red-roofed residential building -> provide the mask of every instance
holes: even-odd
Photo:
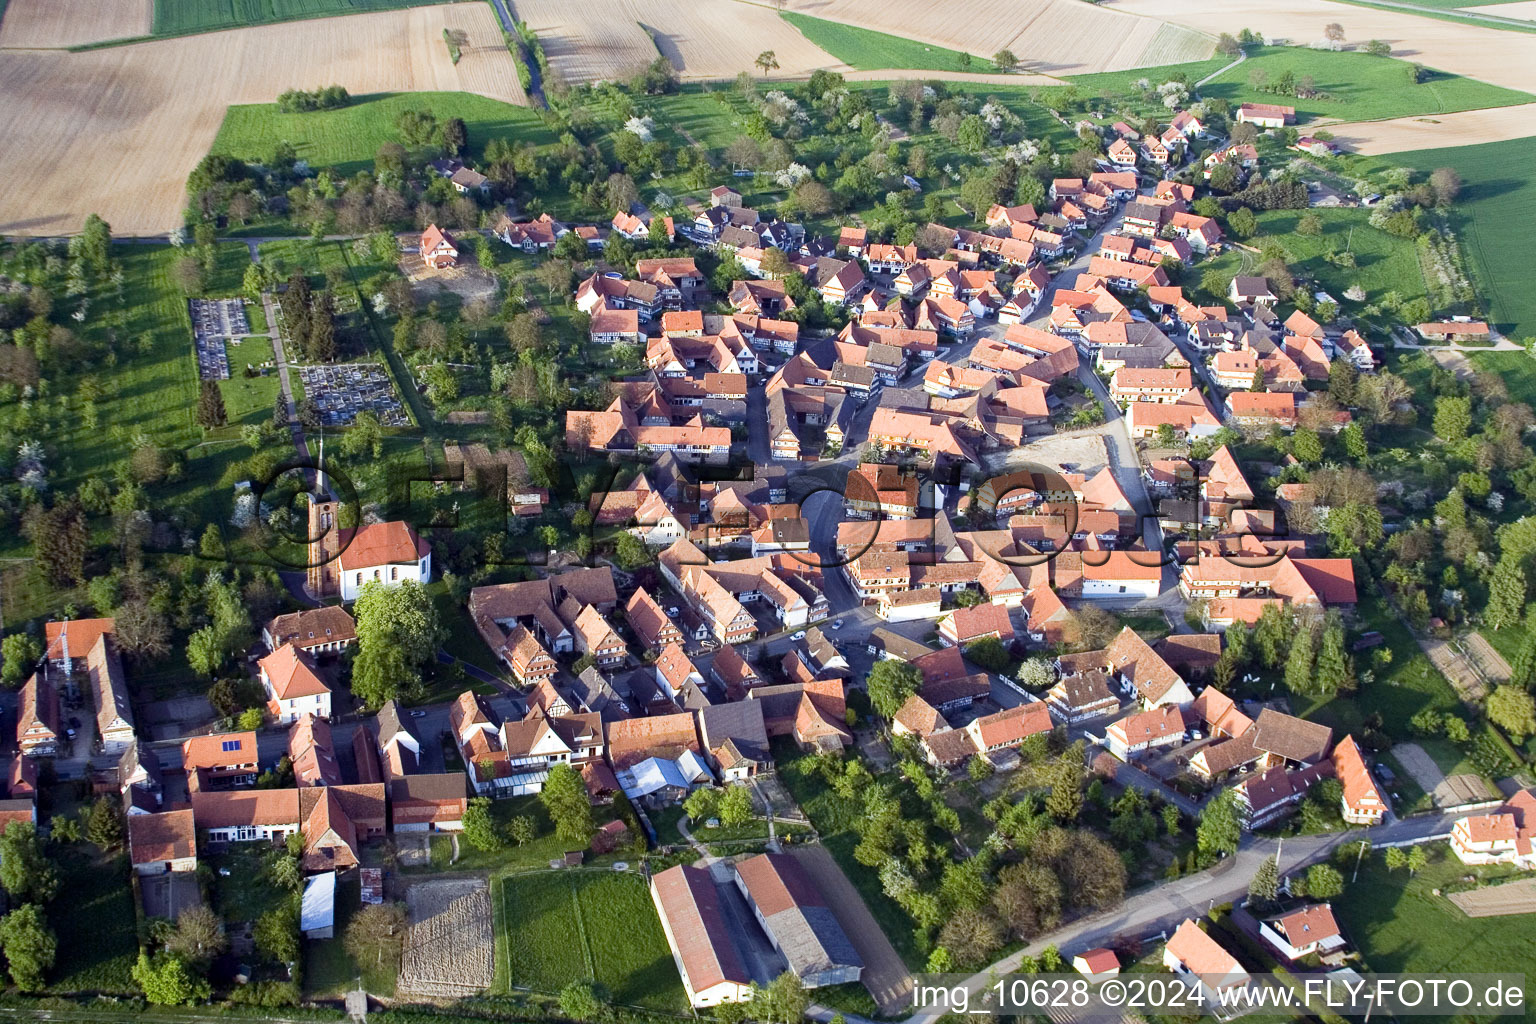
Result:
[[[1454,824],[1450,841],[1452,850],[1464,864],[1508,863],[1527,870],[1536,869],[1536,790],[1527,789],[1518,792],[1502,805],[1491,812],[1462,818]]]
[[[443,269],[455,267],[459,250],[453,237],[433,223],[422,233],[419,240],[419,253],[426,266],[435,269]]]
[[[1106,730],[1106,747],[1123,761],[1146,751],[1182,743],[1186,732],[1181,712],[1176,705],[1167,705],[1128,716],[1113,723]]]
[[[978,752],[983,753],[1016,746],[1030,736],[1051,731],[1054,725],[1048,705],[1041,701],[1033,701],[975,719],[966,726],[965,730]]]
[[[1329,904],[1325,903],[1297,909],[1263,922],[1260,926],[1260,936],[1275,949],[1288,959],[1294,961],[1313,953],[1326,957],[1344,948],[1345,942]]]
[[[1191,918],[1182,922],[1168,941],[1163,954],[1164,967],[1177,974],[1190,978],[1200,985],[1211,1005],[1219,1005],[1217,992],[1242,987],[1248,983],[1249,975],[1229,952],[1201,929],[1197,920]]]
[[[1333,753],[1334,771],[1342,785],[1341,814],[1345,821],[1352,824],[1371,825],[1379,824],[1390,807],[1387,797],[1373,777],[1358,746],[1352,736],[1346,736],[1335,745]]]
[[[982,603],[969,607],[957,608],[939,623],[939,635],[948,643],[964,645],[989,637],[994,637],[1006,645],[1013,641],[1015,634],[1007,608],[998,604]]]
[[[91,618],[47,622],[45,628],[46,658],[52,667],[69,673],[82,666],[101,635],[113,633],[116,627],[113,618]]]
[[[325,681],[321,678],[311,657],[292,643],[286,643],[258,662],[259,676],[268,697],[267,709],[278,723],[293,723],[306,713],[328,719],[331,712],[331,692]]]

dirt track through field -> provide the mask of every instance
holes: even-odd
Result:
[[[153,0],[115,0],[86,4],[76,0],[10,0],[9,5],[0,5],[4,13],[0,26],[0,48],[61,48],[150,34],[152,24]]]
[[[819,846],[792,847],[793,853],[805,868],[830,905],[836,918],[863,961],[862,981],[884,1014],[892,1015],[906,1007],[911,1000],[913,981],[903,962],[869,911],[858,892],[826,849]]]
[[[0,233],[61,234],[76,232],[89,212],[99,212],[119,235],[161,234],[181,225],[186,177],[207,152],[229,104],[271,102],[282,90],[338,83],[354,94],[395,91],[468,91],[514,103],[526,103],[492,11],[486,4],[468,3],[304,21],[149,42],[80,53],[17,51],[0,53],[0,127],[0,182]],[[458,67],[453,64],[442,37],[444,27],[466,32],[470,43]]]
[[[1032,71],[1049,75],[1066,75],[1117,70],[1202,59],[1211,55],[1215,39],[1201,29],[1168,25],[1155,18],[1139,18],[1076,0],[952,0],[937,8],[931,0],[882,0],[877,21],[871,21],[869,0],[789,0],[788,9],[814,17],[874,29],[947,48],[987,56],[1007,47]]]

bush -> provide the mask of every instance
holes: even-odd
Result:
[[[347,90],[338,84],[309,91],[301,90],[289,90],[280,94],[277,101],[281,112],[290,113],[337,109],[347,106],[350,102],[350,96]]]

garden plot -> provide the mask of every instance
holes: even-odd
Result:
[[[407,893],[409,923],[397,989],[402,995],[460,998],[483,991],[493,983],[494,949],[491,905],[485,880],[478,879],[425,881],[411,886]]]
[[[1492,917],[1536,913],[1536,879],[1526,879],[1494,886],[1489,886],[1469,891],[1449,894],[1448,898],[1469,917]]]
[[[319,410],[322,422],[327,426],[348,426],[354,423],[358,414],[364,410],[373,412],[384,426],[409,426],[410,422],[396,392],[388,371],[379,364],[344,364],[336,366],[303,366],[297,368],[304,386],[305,395]]]

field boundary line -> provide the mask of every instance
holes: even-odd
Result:
[[[578,887],[574,875],[569,875],[568,881],[576,918],[578,933],[589,978],[595,983],[596,979],[595,962],[590,942],[587,935]]]

